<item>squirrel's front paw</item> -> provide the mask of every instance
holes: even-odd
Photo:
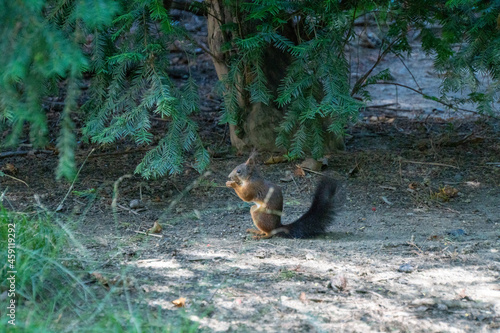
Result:
[[[233,188],[235,186],[236,182],[231,180],[232,181],[227,181],[226,184],[227,187]]]

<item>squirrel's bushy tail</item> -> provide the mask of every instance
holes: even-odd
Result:
[[[305,214],[293,223],[282,226],[287,231],[276,234],[279,236],[290,238],[306,238],[313,237],[319,234],[324,233],[328,225],[333,222],[334,212],[334,200],[337,190],[337,185],[334,180],[323,176],[316,189],[311,206]]]

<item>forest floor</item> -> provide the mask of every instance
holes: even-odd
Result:
[[[422,123],[396,120],[390,123],[359,123],[351,131],[346,150],[332,155],[323,173],[337,179],[341,186],[336,215],[327,235],[308,240],[273,239],[253,240],[244,231],[252,226],[248,206],[224,185],[230,170],[246,158],[228,155],[213,160],[209,175],[201,178],[193,171],[180,176],[149,181],[134,176],[119,182],[116,215],[111,211],[115,180],[131,173],[143,154],[136,151],[90,155],[60,213],[74,222],[74,236],[83,245],[82,260],[100,263],[98,271],[110,280],[118,273],[130,280],[133,300],[151,312],[160,307],[167,318],[178,310],[170,301],[185,297],[187,317],[209,331],[291,331],[296,332],[330,331],[472,332],[500,329],[500,141],[499,123],[485,121],[453,123],[426,122]],[[15,210],[26,211],[35,205],[34,193],[46,208],[56,211],[70,184],[52,181],[58,157],[39,155],[7,159],[18,169],[17,177],[29,184],[29,188],[10,178],[2,178],[2,188],[9,188],[6,197]],[[293,175],[295,163],[260,166],[263,176],[283,187],[285,202],[285,223],[291,222],[307,210],[319,175],[311,174],[285,182],[281,181],[289,170]],[[156,236],[140,234],[150,228],[158,219],[164,230]],[[146,207],[136,210],[128,209],[130,200],[141,199]],[[195,182],[199,184],[188,192],[182,191]],[[89,150],[78,159],[82,164]]]
[[[27,211],[40,204],[72,221],[73,235],[82,244],[80,256],[83,262],[98,262],[97,271],[110,283],[117,274],[127,279],[132,302],[151,312],[159,310],[166,319],[181,311],[171,301],[185,297],[185,317],[207,331],[268,332],[486,332],[500,329],[500,122],[486,118],[446,119],[430,116],[426,106],[418,109],[417,95],[412,102],[412,120],[379,108],[364,110],[358,123],[349,129],[345,149],[329,155],[328,164],[321,172],[337,180],[340,185],[336,216],[325,236],[306,240],[280,239],[254,240],[244,232],[252,226],[248,205],[224,185],[230,171],[247,158],[230,152],[225,127],[218,124],[219,101],[211,92],[215,76],[206,55],[199,55],[200,90],[204,101],[200,118],[202,134],[217,154],[212,160],[209,173],[201,177],[187,165],[185,174],[147,181],[132,173],[145,152],[125,142],[92,152],[93,146],[79,144],[77,160],[82,167],[77,181],[68,193],[70,184],[53,181],[58,156],[41,153],[3,158],[3,168],[9,163],[16,168],[15,177],[27,183],[29,187],[11,178],[1,178],[1,190],[8,188],[5,198],[15,211]],[[320,176],[314,173],[293,177],[297,163],[259,164],[263,177],[283,187],[285,204],[283,221],[288,224],[306,211]],[[157,219],[164,229],[158,234],[145,234]],[[144,207],[129,209],[130,201],[141,199]],[[165,123],[157,119],[155,131],[162,133]],[[271,156],[263,154],[258,158],[261,163]],[[420,71],[425,75],[431,70],[427,65]],[[48,116],[58,118],[57,110]],[[113,197],[117,205],[113,214]],[[392,59],[396,67],[401,61]]]

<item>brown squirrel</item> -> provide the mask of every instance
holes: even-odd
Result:
[[[325,177],[322,178],[315,192],[311,206],[305,214],[293,223],[286,225],[281,224],[281,218],[283,207],[283,197],[281,188],[274,184],[263,179],[260,175],[255,165],[254,154],[252,154],[246,162],[237,166],[228,176],[231,180],[226,182],[226,186],[234,189],[236,193],[243,201],[256,203],[250,210],[253,221],[257,229],[249,229],[246,231],[255,234],[254,238],[258,239],[263,238],[269,238],[275,235],[291,238],[308,238],[323,233],[328,225],[332,221],[334,205],[334,198],[337,188],[336,184],[332,179]]]

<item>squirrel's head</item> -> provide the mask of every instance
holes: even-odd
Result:
[[[255,159],[256,154],[254,150],[246,162],[239,165],[232,170],[228,177],[232,180],[238,182],[236,183],[240,183],[249,179],[252,175],[253,174],[257,172],[255,166],[256,166]]]

